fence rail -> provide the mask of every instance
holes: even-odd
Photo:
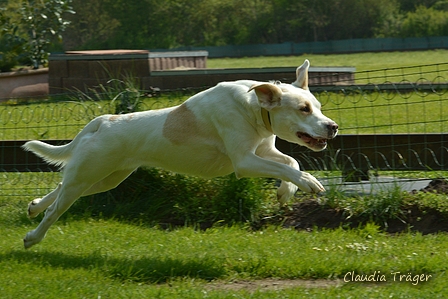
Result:
[[[277,140],[277,147],[282,151],[289,154],[298,160],[302,169],[317,170],[341,171],[345,181],[369,180],[369,171],[377,171],[381,170],[392,171],[398,170],[405,171],[432,171],[439,170],[448,171],[448,134],[365,134],[363,135],[341,135],[329,142],[328,150],[318,153],[302,149],[297,146],[281,140]]]
[[[368,180],[368,172],[372,170],[448,170],[448,134],[366,134],[364,135],[340,135],[330,142],[326,151],[316,153],[280,139],[276,143],[277,148],[297,159],[302,169],[311,170],[318,170],[341,171],[346,181]],[[22,151],[21,147],[26,141],[0,141],[0,146],[3,158],[0,162],[0,170],[6,172],[41,172],[58,171],[58,167],[50,165],[30,152]],[[45,142],[54,145],[62,145],[70,142],[72,140],[46,140]]]

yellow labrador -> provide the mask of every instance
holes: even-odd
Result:
[[[309,60],[297,69],[297,80],[291,84],[258,82],[247,80],[224,82],[193,96],[178,107],[119,115],[104,115],[93,119],[68,145],[54,146],[38,141],[28,141],[23,148],[33,152],[49,163],[59,165],[64,168],[62,181],[57,188],[42,198],[35,199],[28,205],[28,216],[34,217],[47,208],[45,216],[37,228],[26,235],[24,243],[26,249],[42,240],[50,226],[80,197],[106,191],[115,187],[140,166],[160,167],[175,172],[206,177],[218,177],[234,172],[237,177],[265,177],[282,179],[282,183],[278,190],[279,202],[284,203],[297,191],[297,187],[306,192],[317,192],[324,191],[322,184],[313,176],[300,170],[296,160],[278,151],[275,147],[276,136],[319,152],[327,147],[327,139],[335,138],[339,125],[322,114],[320,104],[308,89],[308,76]]]

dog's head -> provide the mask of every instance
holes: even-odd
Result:
[[[267,83],[257,84],[251,87],[249,91],[254,90],[257,96],[261,107],[269,112],[272,129],[275,135],[283,139],[309,148],[315,151],[320,151],[326,148],[328,139],[332,139],[337,135],[338,129],[338,125],[332,120],[322,114],[321,109],[321,105],[317,99],[312,95],[308,88],[308,75],[309,61],[305,59],[305,62],[297,69],[296,73],[297,77],[295,82],[291,84],[277,84]]]

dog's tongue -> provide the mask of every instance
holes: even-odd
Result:
[[[308,143],[312,141],[313,141],[314,137],[313,139],[310,135],[306,134],[300,134],[300,136],[299,136],[304,142]]]
[[[309,143],[313,141],[318,141],[309,135],[309,134],[301,132],[298,132],[297,135],[298,137],[304,141],[304,142]]]
[[[303,133],[299,132],[298,134],[297,132],[297,136],[301,139],[306,143],[314,145],[320,144],[323,145],[325,144],[327,140],[325,139],[317,139],[312,137],[308,134],[307,133]]]

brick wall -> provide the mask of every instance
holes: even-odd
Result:
[[[189,52],[151,52],[144,50],[108,50],[104,51],[71,51],[61,55],[51,55],[49,61],[49,82],[50,94],[58,94],[79,89],[84,92],[101,84],[105,84],[112,79],[121,79],[131,76],[136,79],[142,90],[148,90],[154,87],[166,90],[189,88],[204,88],[213,86],[222,81],[232,81],[242,79],[248,79],[262,81],[278,80],[291,83],[295,80],[296,67],[237,69],[206,69],[207,52],[203,51]],[[327,67],[315,68],[311,67],[309,71],[309,85],[315,85],[354,84],[354,68],[344,67]]]
[[[49,61],[49,82],[50,94],[58,94],[76,90],[86,91],[100,84],[105,84],[111,79],[123,79],[130,76],[136,78],[141,82],[148,81],[143,78],[149,78],[153,71],[176,69],[205,68],[206,66],[207,52],[202,51],[190,52],[151,53],[145,50],[102,50],[100,51],[69,51],[64,54],[51,55]],[[143,90],[145,86],[140,86]]]

